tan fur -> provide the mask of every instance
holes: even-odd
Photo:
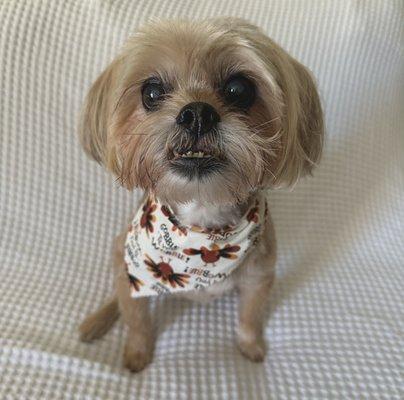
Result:
[[[323,123],[321,106],[314,82],[308,70],[289,55],[256,27],[243,20],[231,18],[220,18],[196,22],[179,20],[154,22],[144,27],[128,41],[116,59],[101,75],[89,91],[80,124],[80,139],[87,153],[115,174],[128,189],[139,187],[168,203],[184,221],[200,217],[200,226],[210,227],[218,220],[224,226],[237,220],[241,205],[249,202],[252,194],[259,189],[291,185],[301,176],[310,173],[320,158],[323,140]],[[240,294],[238,344],[241,352],[254,362],[262,360],[265,353],[263,335],[264,309],[274,277],[276,246],[273,224],[270,218],[258,250],[251,253],[243,264],[222,284],[215,285],[205,292],[191,292],[186,295],[194,299],[214,297],[236,287]],[[115,257],[116,283],[116,299],[88,318],[81,326],[82,340],[90,340],[98,337],[110,327],[118,312],[118,306],[129,331],[124,357],[126,366],[133,371],[141,370],[151,361],[154,347],[154,336],[146,299],[135,300],[131,298],[123,257],[124,234],[117,240]],[[207,134],[200,139],[204,146],[213,150],[218,158],[225,157],[227,162],[222,171],[205,179],[188,180],[175,174],[169,166],[176,146],[188,140],[176,123],[176,117],[183,106],[193,101],[203,101],[214,107],[221,119],[216,135]],[[242,73],[254,82],[257,89],[257,97],[251,108],[245,113],[229,108],[223,100],[218,88],[231,74]],[[156,112],[146,112],[142,106],[141,89],[143,82],[153,76],[157,76],[173,89]]]
[[[94,340],[102,337],[112,326],[119,316],[118,300],[115,297],[106,303],[98,310],[94,313],[89,315],[82,323],[79,328],[80,334],[80,340],[84,342],[90,342]]]

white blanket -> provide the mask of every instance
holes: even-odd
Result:
[[[0,4],[0,399],[214,399],[403,399],[404,169],[403,5],[401,1],[360,1],[208,0],[42,1],[3,0]],[[270,302],[266,334],[269,350],[264,364],[253,364],[241,356],[234,345],[237,300],[233,294],[204,306],[178,300],[156,301],[153,313],[159,335],[153,364],[136,376],[121,368],[125,329],[120,321],[103,339],[91,345],[79,343],[76,329],[79,321],[111,293],[110,249],[113,237],[126,224],[138,198],[124,190],[96,164],[85,158],[76,138],[77,114],[87,89],[102,69],[110,62],[127,36],[140,24],[152,16],[185,16],[195,18],[218,15],[238,15],[252,20],[313,71],[318,80],[326,114],[327,136],[324,158],[314,177],[301,182],[294,190],[270,193],[270,204],[279,240],[278,276]]]

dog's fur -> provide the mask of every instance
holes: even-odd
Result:
[[[239,222],[243,209],[257,190],[292,185],[302,176],[310,173],[318,161],[322,150],[323,128],[322,110],[313,79],[308,71],[256,27],[240,19],[220,18],[198,22],[180,21],[159,21],[147,25],[128,41],[120,54],[94,83],[87,97],[80,129],[81,143],[88,154],[115,174],[123,185],[130,190],[136,187],[153,194],[171,206],[183,225],[195,224],[208,228],[221,227]],[[236,287],[240,295],[238,342],[241,352],[251,360],[259,361],[264,358],[265,350],[263,336],[263,309],[273,282],[276,247],[274,228],[269,217],[257,251],[251,252],[243,265],[226,280],[206,291],[190,292],[187,296],[196,299],[215,296]],[[96,313],[88,317],[80,327],[82,340],[89,341],[104,334],[120,314],[129,328],[129,332],[124,355],[126,366],[134,372],[143,369],[152,359],[154,340],[147,298],[136,299],[130,298],[130,288],[123,261],[124,233],[117,239],[115,247],[116,296]],[[187,137],[176,123],[176,117],[183,106],[194,101],[202,101],[214,107],[221,119],[214,136],[209,133],[201,139],[204,146],[214,150],[218,157],[226,157],[226,162],[220,170],[207,176],[190,179],[177,174],[169,165],[177,146],[187,146]],[[231,75],[241,73],[253,81],[257,92],[255,101],[247,112],[237,111],[225,104],[218,88]],[[172,89],[157,111],[146,112],[142,104],[141,89],[143,82],[152,76],[157,76]]]

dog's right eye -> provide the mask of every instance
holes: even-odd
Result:
[[[142,99],[143,105],[145,109],[151,111],[156,109],[166,93],[164,87],[161,82],[155,81],[146,81],[142,88]]]

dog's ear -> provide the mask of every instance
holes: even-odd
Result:
[[[309,71],[301,64],[288,55],[285,60],[286,64],[279,72],[281,89],[283,94],[284,109],[282,121],[281,147],[278,154],[277,177],[278,183],[292,184],[300,177],[312,173],[313,168],[317,165],[322,152],[324,132],[323,115],[321,104],[314,80]]]
[[[116,60],[106,68],[92,85],[86,97],[80,120],[79,129],[79,135],[80,141],[86,153],[96,161],[114,172],[117,172],[117,165],[116,154],[109,144],[110,139],[111,121],[115,100],[118,63]]]

